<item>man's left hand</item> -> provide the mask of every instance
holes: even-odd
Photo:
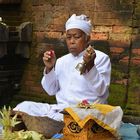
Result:
[[[85,61],[86,65],[86,70],[89,71],[90,71],[90,70],[94,65],[94,61],[96,57],[96,54],[93,47],[89,46],[86,50],[83,56],[83,60]]]

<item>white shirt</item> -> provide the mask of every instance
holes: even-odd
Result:
[[[77,104],[83,100],[85,100],[85,99],[89,102],[93,102],[97,100],[98,100],[99,103],[106,103],[107,98],[109,93],[108,88],[110,84],[111,66],[110,60],[108,56],[104,53],[100,51],[96,50],[95,49],[96,56],[93,68],[87,73],[83,75],[80,75],[79,71],[75,70],[76,65],[83,60],[83,52],[77,56],[76,57],[71,54],[68,54],[57,59],[56,64],[54,69],[53,69],[47,74],[44,73],[44,75],[41,82],[43,87],[48,94],[51,95],[55,95],[58,104],[62,104],[66,106]]]

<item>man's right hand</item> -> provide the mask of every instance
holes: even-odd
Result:
[[[46,68],[46,73],[50,72],[54,66],[56,61],[56,56],[54,50],[49,50],[51,51],[47,51],[44,53],[43,60],[44,63]]]

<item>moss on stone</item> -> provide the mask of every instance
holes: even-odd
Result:
[[[117,106],[121,106],[123,109],[124,105],[123,101],[124,101],[126,87],[122,85],[118,84],[111,84],[110,88],[110,92],[108,100],[109,104]]]

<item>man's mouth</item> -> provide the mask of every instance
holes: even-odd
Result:
[[[72,49],[72,47],[68,49],[72,50],[76,50],[77,49],[73,47]]]
[[[75,46],[73,46],[68,48],[71,50],[76,50],[77,47]]]

